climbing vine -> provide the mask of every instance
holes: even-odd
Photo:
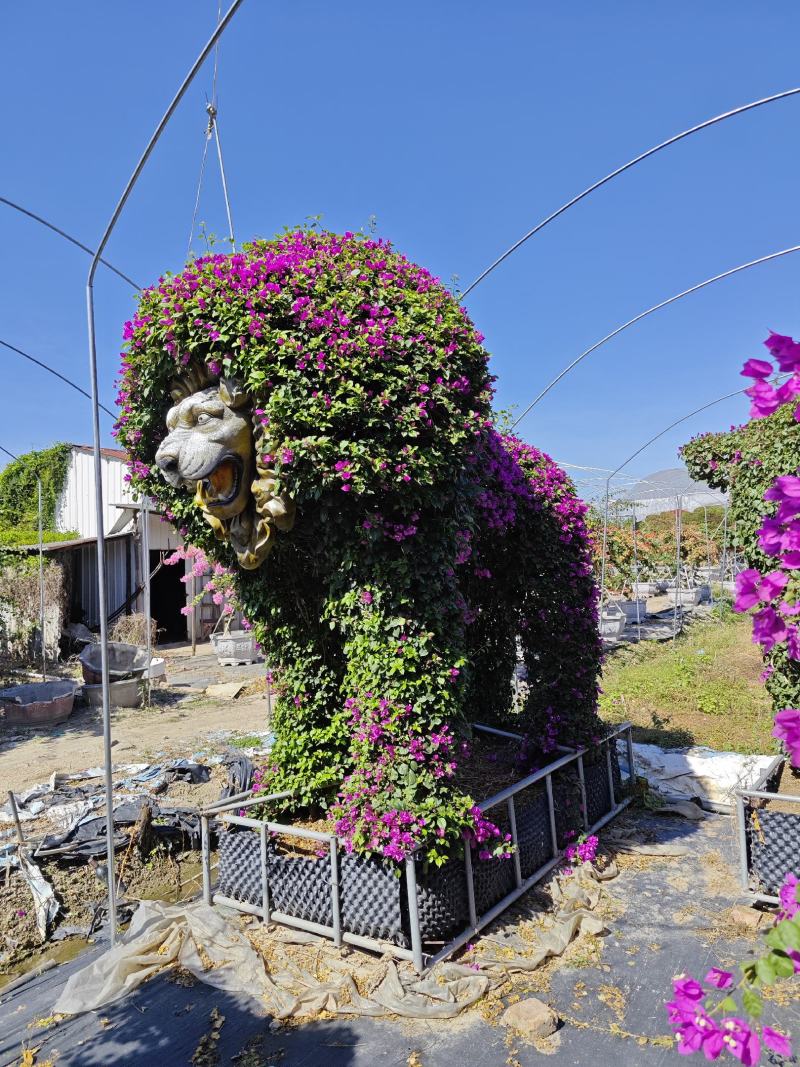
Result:
[[[78,536],[73,532],[62,533],[55,530],[56,506],[67,477],[71,448],[69,444],[59,443],[47,449],[27,453],[10,462],[0,473],[0,544],[12,545],[33,544],[38,540],[38,480],[42,480],[42,492],[44,540],[50,542]]]

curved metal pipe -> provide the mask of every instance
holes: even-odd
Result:
[[[548,393],[572,370],[588,356],[604,344],[651,314],[677,301],[714,283],[750,268],[782,257],[800,250],[800,245],[781,250],[737,266],[707,279],[647,309],[616,328],[585,350],[561,371],[534,399],[511,426],[512,431]]]
[[[786,98],[800,93],[800,86],[757,100],[713,117],[685,130],[662,142],[619,167],[585,189],[545,218],[514,243],[480,274],[460,295],[459,299],[463,299],[507,258],[532,237],[565,212],[593,192],[613,179],[651,156],[693,134],[727,119],[772,102]]]
[[[93,250],[68,233],[41,216],[27,209],[5,197],[0,196],[0,202],[37,222],[51,230],[88,254],[93,255]],[[107,260],[101,258],[100,262],[136,290],[141,292],[141,287]]]
[[[111,946],[116,943],[116,897],[113,837],[113,791],[108,654],[107,590],[105,568],[105,541],[103,523],[103,493],[101,469],[98,379],[93,286],[96,272],[103,252],[134,186],[148,159],[171,117],[204,61],[244,0],[234,0],[188,72],[151,137],[122,194],[93,256],[87,278],[86,288],[89,364],[93,411],[93,439],[97,533],[97,558],[100,629],[105,790],[106,800],[106,818],[108,890],[108,917]]]

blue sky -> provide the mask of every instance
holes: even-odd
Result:
[[[467,284],[506,246],[571,195],[640,151],[718,112],[800,83],[796,54],[800,8],[789,0],[760,5],[740,0],[550,4],[531,2],[283,3],[246,0],[222,42],[219,75],[219,118],[237,238],[264,235],[317,214],[330,229],[359,229],[375,215],[377,231],[442,278]],[[493,355],[498,406],[524,405],[576,354],[632,315],[703,278],[800,241],[796,193],[800,96],[739,117],[670,149],[599,191],[531,241],[466,299]],[[0,21],[4,55],[0,78],[4,107],[0,194],[46,216],[90,245],[97,241],[146,140],[216,20],[216,0],[82,1],[79,5],[42,0],[34,4],[3,5]],[[564,462],[614,468],[657,430],[702,403],[743,385],[738,366],[758,351],[768,328],[798,334],[799,253],[691,296],[602,348],[550,395],[521,426],[522,435]],[[0,204],[0,336],[88,386],[84,289],[88,257]],[[151,160],[114,235],[106,256],[142,285],[184,261],[194,202],[211,74],[210,62],[193,85]],[[92,438],[88,401],[0,348],[7,384],[0,444],[14,452]],[[132,291],[110,273],[101,271],[96,288],[102,399],[111,407],[122,324],[133,308]],[[722,404],[668,435],[632,464],[632,474],[674,465],[676,445],[703,429],[722,429],[746,416],[745,402]],[[210,161],[199,216],[213,232],[225,231],[218,173]]]

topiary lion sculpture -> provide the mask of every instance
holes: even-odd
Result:
[[[585,511],[566,476],[547,456],[494,428],[487,354],[464,309],[438,281],[380,240],[305,230],[248,245],[240,254],[204,256],[145,291],[125,333],[118,436],[130,455],[133,484],[157,499],[188,540],[232,572],[239,601],[267,655],[278,693],[270,786],[292,790],[294,806],[324,805],[350,848],[398,859],[422,845],[433,862],[443,862],[466,834],[479,842],[484,853],[499,854],[507,846],[454,780],[460,751],[467,746],[470,720],[505,724],[529,737],[530,758],[599,733],[596,706],[600,643]],[[527,669],[527,687],[515,696],[510,683],[520,649]]]

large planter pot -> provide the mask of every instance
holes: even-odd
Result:
[[[675,590],[675,588],[671,588],[667,590],[667,595],[670,601],[681,606],[692,607],[700,603],[702,593],[700,588]]]
[[[111,682],[109,686],[109,701],[111,707],[135,708],[141,706],[143,685],[138,676],[119,681]],[[102,707],[102,685],[97,684],[83,686],[82,691],[85,700],[91,707]]]
[[[146,673],[148,664],[146,649],[122,642],[108,642],[108,657],[109,681],[115,682],[131,678],[140,678]],[[85,645],[79,656],[84,680],[89,685],[98,685],[102,682],[101,665],[101,646],[97,644]]]
[[[211,638],[220,665],[230,665],[251,664],[257,662],[258,656],[255,637],[248,631],[239,630],[220,634],[212,634]]]
[[[800,774],[796,778],[797,786],[791,790],[791,794],[778,793],[777,788],[786,760],[778,756],[751,790],[743,790],[738,793],[740,840],[743,873],[748,875],[743,887],[761,899],[776,901],[786,873],[791,872],[800,878],[800,779]]]
[[[67,720],[72,713],[77,683],[70,680],[61,681],[34,683],[7,688],[0,691],[0,706],[3,710],[2,723],[9,726],[21,726],[44,727],[61,723]]]
[[[615,640],[621,637],[627,622],[625,613],[614,606],[609,606],[602,611],[599,624],[600,632],[603,638],[609,640]]]
[[[342,930],[406,948],[412,944],[406,881],[401,864],[339,852],[339,871]],[[267,877],[271,911],[330,928],[333,920],[330,858],[281,854],[271,837],[267,849]],[[470,920],[465,859],[457,856],[438,869],[418,859],[416,863],[417,909],[423,943],[445,942],[465,929]],[[260,835],[249,830],[224,830],[219,836],[219,880],[216,892],[228,900],[263,907]],[[553,860],[554,852],[548,800],[544,783],[540,783],[515,796],[515,816],[521,879],[531,878]],[[605,749],[584,755],[584,777],[589,825],[609,814],[622,797],[621,779],[616,750],[612,744],[611,753],[615,797],[610,789]],[[475,908],[480,916],[513,892],[516,884],[515,859],[480,859],[476,850],[471,852]],[[577,831],[583,828],[582,793],[575,763],[552,773],[553,813],[559,845],[565,843],[567,830]],[[509,814],[504,802],[486,812],[504,834],[509,831]]]

